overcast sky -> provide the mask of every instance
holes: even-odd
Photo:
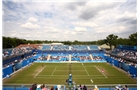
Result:
[[[102,39],[104,39],[110,34],[114,34],[120,37],[124,38],[128,38],[129,35],[134,33],[137,32],[137,7],[137,1],[135,0],[126,0],[128,1],[120,0],[116,0],[117,2],[110,0],[105,1],[107,2],[101,2],[106,0],[92,0],[85,2],[85,0],[80,0],[76,2],[71,2],[67,1],[67,2],[62,1],[62,0],[58,2],[50,0],[30,0],[32,1],[26,0],[28,1],[22,0],[3,0],[2,3],[2,35],[4,36],[13,37],[17,37],[22,39],[33,40],[49,40],[68,41],[66,40],[72,41],[76,40],[81,41],[94,41]]]

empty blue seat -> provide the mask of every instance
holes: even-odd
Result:
[[[99,88],[99,90],[110,90],[110,88]]]
[[[23,87],[17,87],[16,90],[29,90],[29,88]]]
[[[137,90],[137,88],[129,88],[129,90]]]
[[[3,90],[14,90],[14,87],[3,87]]]

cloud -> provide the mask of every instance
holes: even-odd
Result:
[[[75,22],[72,24],[80,27],[89,27],[93,28],[98,26],[98,23],[97,25],[94,21],[94,23],[91,21],[86,22],[85,20],[85,22],[81,21],[76,21],[78,22]]]
[[[65,7],[70,10],[74,10],[77,9],[77,8],[82,6],[86,4],[86,2],[69,2],[71,3],[66,3],[66,6]]]
[[[75,31],[80,32],[86,32],[88,30],[86,28],[80,27],[75,27]]]
[[[27,22],[27,23],[21,25],[21,27],[28,28],[29,29],[40,28],[40,26],[36,24],[32,24],[31,22]]]
[[[88,9],[83,11],[82,12],[79,16],[81,18],[85,20],[88,20],[96,16],[97,14],[96,8],[95,10],[93,9]]]
[[[4,11],[2,9],[2,15],[4,15]]]
[[[136,13],[131,13],[127,11],[126,10],[123,14],[116,16],[116,19],[118,23],[123,23],[129,25],[133,25],[137,24],[137,20]]]
[[[72,35],[76,35],[78,33],[74,32],[71,32]]]
[[[110,34],[115,34],[119,36],[127,38],[130,34],[137,32],[137,24],[136,9],[137,1],[135,0],[129,0],[126,2],[94,2],[87,2],[89,1],[83,2],[82,1],[76,2],[77,1],[71,2],[54,2],[40,1],[36,2],[32,1],[26,1],[22,2],[17,0],[11,1],[7,0],[2,2],[2,18],[3,16],[2,22],[3,28],[2,26],[3,35],[6,36],[22,38],[29,40],[54,40],[61,41],[68,40],[72,41],[76,40],[83,41],[91,41],[96,40],[103,39]],[[15,32],[10,32],[13,31]]]
[[[60,33],[62,31],[58,29],[53,27],[43,27],[46,29],[44,31],[47,33]]]
[[[100,12],[111,8],[112,10],[117,4],[113,2],[96,2],[94,3],[90,3],[86,4],[86,6],[85,7],[81,9],[81,11],[79,15],[79,19],[80,18],[84,20],[88,20],[93,18],[97,16]]]
[[[125,12],[117,17],[118,18],[130,17],[131,18],[136,18],[136,14],[128,12],[129,11],[125,11]]]
[[[31,17],[27,20],[30,22],[37,22],[39,20],[37,18]]]

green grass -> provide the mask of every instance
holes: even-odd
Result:
[[[3,79],[3,84],[31,84],[35,83],[46,84],[66,84],[66,79],[68,79],[69,75],[70,71],[71,72],[73,79],[73,81],[77,83],[78,84],[136,84],[137,82],[125,73],[121,71],[120,71],[112,66],[106,63],[83,63],[83,66],[82,63],[72,63],[71,66],[71,71],[69,70],[70,68],[70,64],[68,63],[34,63],[34,64],[27,67],[22,70],[11,76],[12,77],[4,80]],[[99,71],[103,69],[104,69],[104,73],[103,73]],[[93,83],[90,82],[91,78],[93,81]],[[43,67],[41,66],[44,65]]]

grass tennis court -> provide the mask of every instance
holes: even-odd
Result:
[[[25,68],[21,70],[15,74],[10,77],[12,78],[5,79],[3,82],[3,84],[31,84],[35,83],[46,84],[66,84],[66,79],[68,79],[69,75],[69,73],[71,73],[73,78],[73,82],[77,83],[78,84],[136,84],[137,82],[125,73],[107,63],[33,63],[32,65],[28,66]],[[102,72],[103,71],[105,72]]]

